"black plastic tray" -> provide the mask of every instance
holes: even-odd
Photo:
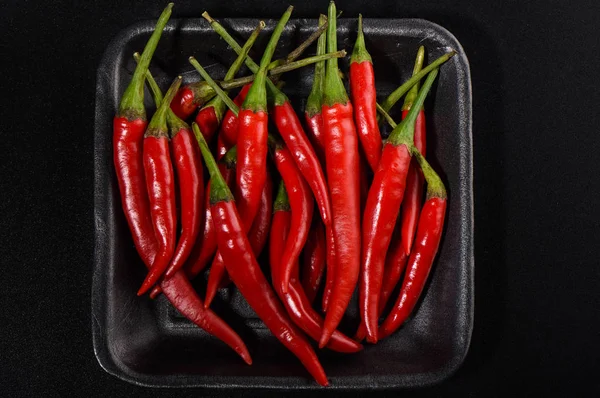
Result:
[[[98,362],[107,372],[132,383],[149,386],[276,388],[311,389],[319,388],[300,364],[268,331],[233,288],[232,293],[221,292],[214,309],[245,339],[255,364],[248,366],[227,346],[179,316],[162,296],[154,301],[147,297],[137,298],[136,292],[146,272],[134,249],[121,208],[112,159],[112,119],[134,68],[132,53],[142,49],[155,23],[148,20],[125,29],[112,41],[105,53],[98,71],[95,128],[95,262],[92,297],[93,343]],[[449,195],[447,222],[437,261],[423,299],[413,319],[391,337],[354,355],[343,355],[321,350],[319,355],[333,388],[374,389],[425,386],[448,378],[461,364],[469,347],[473,318],[473,215],[471,94],[469,64],[458,41],[446,30],[430,22],[416,19],[365,19],[364,24],[367,46],[374,60],[378,93],[381,98],[410,76],[418,46],[426,45],[428,62],[453,48],[459,53],[443,67],[426,106],[428,113],[428,157],[447,183]],[[177,74],[184,76],[184,83],[200,79],[186,60],[192,53],[215,77],[222,77],[235,55],[202,18],[170,21],[150,67],[164,90]],[[298,19],[289,21],[275,55],[284,55],[313,32],[317,24],[317,20]],[[297,108],[301,110],[310,89],[313,67],[286,75],[289,83],[285,90]],[[338,45],[351,53],[356,34],[356,19],[341,19],[338,23]],[[255,19],[224,19],[223,23],[243,41],[258,23]],[[251,54],[257,60],[270,35],[262,33]],[[342,326],[351,335],[355,331],[356,313],[351,312]],[[341,71],[348,71],[349,57],[341,61]],[[149,109],[153,107],[151,97],[147,91],[146,102]],[[275,26],[275,21],[267,21],[267,33]],[[198,280],[197,286],[201,290],[204,282]]]

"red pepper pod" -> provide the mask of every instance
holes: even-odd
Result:
[[[272,149],[273,156],[276,167],[280,174],[285,185],[285,189],[288,193],[289,201],[292,211],[291,230],[290,235],[286,240],[281,259],[279,261],[281,264],[282,275],[280,288],[282,292],[287,293],[290,279],[295,270],[301,252],[307,240],[313,215],[314,203],[311,193],[310,188],[295,163],[289,150],[284,146],[282,142],[270,135],[269,142]]]
[[[281,259],[283,255],[283,250],[289,240],[293,214],[293,210],[290,206],[283,183],[281,183],[273,212],[273,221],[270,235],[269,254],[273,284],[289,315],[296,324],[313,339],[318,340],[320,336],[323,323],[323,319],[312,308],[309,301],[300,284],[297,271],[291,276],[288,293],[284,293],[280,290],[282,274]],[[330,350],[346,353],[353,353],[361,350],[362,346],[336,330],[327,346]]]
[[[180,195],[181,219],[181,234],[170,265],[165,274],[167,278],[171,277],[174,273],[183,267],[193,248],[198,236],[202,222],[203,212],[203,203],[204,187],[201,156],[198,146],[188,125],[175,132],[171,140],[171,146]]]
[[[375,79],[372,61],[370,54],[366,50],[362,25],[362,15],[359,14],[358,25],[358,34],[351,59],[350,68],[350,86],[354,111],[354,116],[357,132],[368,163],[373,171],[377,170],[382,149],[382,141],[377,119]]]
[[[143,165],[142,147],[143,137],[147,124],[147,120],[137,119],[131,121],[123,117],[116,117],[113,122],[113,148],[115,168],[121,194],[121,202],[133,239],[136,248],[144,263],[152,263],[156,249],[156,245],[150,212],[150,206],[146,188],[146,182]]]
[[[359,298],[361,318],[366,325],[368,341],[372,343],[377,342],[378,303],[383,277],[385,257],[399,212],[403,197],[407,175],[411,159],[409,149],[404,145],[394,145],[389,143],[385,146],[368,195],[363,218],[362,245],[362,276],[359,291]]]
[[[304,250],[303,256],[302,285],[304,291],[310,303],[313,303],[315,299],[322,280],[323,273],[325,269],[326,257],[326,248],[324,227],[320,220],[315,219],[307,240]]]
[[[221,121],[222,115],[218,114],[214,106],[208,106],[201,108],[195,118],[195,122],[199,125],[200,129],[205,136],[207,142],[211,142],[213,137],[215,133],[218,129]]]
[[[402,285],[399,296],[391,312],[379,329],[380,338],[385,338],[394,332],[404,323],[415,307],[422,292],[430,271],[441,240],[446,209],[446,198],[432,197],[426,201],[421,211],[414,247],[409,258],[405,276]]]
[[[358,139],[353,119],[353,109],[339,75],[337,59],[328,59],[327,64],[322,111],[324,129],[326,140],[326,163],[331,203],[333,232],[335,243],[335,280],[328,305],[323,331],[318,347],[324,347],[339,324],[346,310],[357,283],[360,269],[360,250],[361,246],[360,227],[360,196]],[[336,20],[336,6],[332,0],[328,10],[328,30],[327,43],[329,52],[337,51]]]
[[[171,86],[160,106],[153,117],[144,136],[143,149],[143,160],[146,183],[150,205],[150,214],[154,229],[154,233],[158,243],[158,250],[151,269],[139,290],[137,295],[142,295],[153,286],[167,269],[175,250],[177,218],[175,199],[175,179],[171,159],[166,116],[169,104],[181,81],[181,77],[178,77]]]

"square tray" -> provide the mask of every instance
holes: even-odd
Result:
[[[112,120],[123,92],[135,67],[131,53],[142,50],[156,22],[148,21],[126,28],[110,44],[98,69],[95,124],[95,260],[92,294],[92,324],[94,349],[99,363],[107,372],[132,383],[148,386],[232,388],[230,387],[313,389],[319,388],[295,357],[276,340],[234,289],[231,294],[221,292],[213,308],[243,337],[255,362],[249,367],[227,346],[182,318],[162,296],[156,300],[135,297],[146,271],[135,250],[122,212],[112,159]],[[413,319],[391,337],[352,356],[323,351],[318,353],[332,388],[373,389],[426,386],[448,378],[461,364],[469,347],[473,318],[473,207],[471,93],[469,65],[459,42],[446,30],[428,21],[416,19],[364,19],[364,27],[368,49],[374,60],[378,94],[381,99],[411,75],[418,45],[426,45],[427,63],[453,48],[459,53],[443,66],[426,105],[428,130],[428,157],[447,184],[449,196],[447,223],[437,259],[422,301]],[[200,79],[187,61],[189,55],[195,55],[214,77],[222,77],[235,55],[202,18],[169,21],[150,68],[164,90],[178,73],[184,77],[184,83]],[[318,21],[307,19],[290,20],[282,36],[274,58],[286,54],[315,30]],[[313,67],[286,74],[285,79],[295,83],[284,87],[293,104],[301,111],[311,86]],[[338,24],[338,47],[351,53],[356,35],[356,19],[339,19]],[[223,19],[222,23],[242,42],[257,24],[258,19]],[[357,316],[354,304],[341,329],[353,336]],[[256,61],[270,36],[262,33],[251,54]],[[341,71],[348,72],[348,57],[340,61]],[[146,106],[152,108],[152,96],[146,91]],[[272,31],[276,21],[267,21],[266,33]],[[397,117],[401,106],[397,104],[392,115]],[[203,281],[197,281],[198,289],[203,289]]]

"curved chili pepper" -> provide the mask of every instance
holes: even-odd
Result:
[[[323,293],[322,302],[322,308],[323,312],[327,312],[331,296],[335,282],[336,258],[336,252],[335,239],[334,235],[333,228],[328,228],[330,229],[326,229],[326,275],[325,288]]]
[[[313,226],[310,231],[304,250],[303,257],[302,284],[303,289],[310,303],[314,302],[321,283],[326,261],[326,248],[324,227],[320,220],[315,217],[313,221]]]
[[[329,59],[327,63],[327,67],[324,90],[324,101],[322,109],[326,146],[326,166],[330,192],[336,255],[335,280],[331,294],[319,347],[324,347],[342,319],[356,286],[360,268],[360,216],[358,163],[358,139],[353,120],[352,105],[349,100],[338,72],[338,59]],[[327,43],[329,52],[337,50],[336,23],[336,7],[333,1],[329,4],[328,17],[329,21]]]
[[[141,59],[136,68],[131,81],[121,99],[118,112],[113,121],[113,149],[114,165],[121,196],[122,207],[137,251],[146,264],[152,263],[156,250],[156,242],[150,212],[150,206],[146,189],[143,161],[143,136],[147,126],[146,112],[144,105],[144,85],[145,75],[164,28],[170,17],[173,3],[169,3],[162,13],[153,32],[144,49]]]
[[[291,230],[289,237],[285,241],[285,245],[282,256],[280,260],[281,276],[280,280],[282,284],[279,288],[284,293],[288,293],[288,287],[291,276],[299,270],[294,269],[296,268],[299,256],[307,240],[314,209],[314,202],[308,185],[295,163],[289,150],[285,147],[281,141],[270,135],[268,139],[272,152],[274,161],[277,169],[286,185],[286,189],[289,194],[289,200],[292,211]]]
[[[180,190],[180,199],[182,231],[170,265],[164,275],[168,278],[183,266],[191,251],[198,235],[202,218],[202,201],[204,188],[201,155],[190,128],[185,122],[180,119],[168,107],[167,112],[167,123],[170,129],[171,141],[171,146],[178,183]],[[162,93],[151,73],[147,70],[146,79],[151,89],[157,108],[163,100]],[[139,62],[139,54],[135,53],[134,58]]]
[[[413,145],[415,122],[427,94],[437,75],[438,70],[434,69],[428,76],[407,117],[398,125],[393,130],[384,146],[381,158],[368,195],[363,221],[362,241],[363,245],[362,256],[362,275],[359,292],[359,299],[361,319],[367,329],[367,342],[376,343],[378,339],[377,328],[379,301],[383,276],[385,257],[399,212],[403,197],[406,181],[411,159],[411,149]]]
[[[379,329],[379,334],[383,339],[396,331],[406,320],[413,310],[423,290],[439,247],[443,230],[447,201],[445,186],[439,177],[416,148],[412,147],[412,150],[424,174],[427,184],[427,197],[420,214],[416,239],[408,261],[406,272],[398,298],[392,310]]]
[[[175,201],[175,181],[170,152],[168,131],[166,117],[169,105],[181,82],[180,75],[172,84],[149,124],[144,136],[143,149],[143,161],[150,206],[150,214],[155,234],[158,244],[158,251],[150,270],[138,292],[138,296],[143,294],[156,283],[168,267],[174,253],[176,242],[177,215]]]
[[[320,336],[323,320],[311,307],[308,299],[298,279],[298,270],[297,263],[290,281],[289,291],[286,295],[281,289],[283,272],[281,260],[284,254],[284,249],[291,238],[290,233],[293,229],[293,224],[294,211],[291,207],[283,181],[281,181],[273,210],[273,221],[270,236],[269,252],[272,280],[276,291],[284,305],[289,315],[296,324],[313,339],[318,340]],[[334,351],[352,353],[360,351],[362,346],[339,332],[335,331],[327,347]]]
[[[273,184],[267,173],[267,179],[262,194],[259,208],[252,226],[247,235],[255,256],[258,257],[261,253],[266,245],[271,222],[272,211],[271,210],[273,199]],[[224,262],[222,256],[218,254],[212,263],[207,284],[204,306],[208,309],[218,290],[228,285],[229,283]],[[236,148],[235,146],[232,151]]]
[[[382,149],[382,141],[377,120],[375,79],[372,60],[370,55],[366,49],[362,24],[362,15],[359,13],[358,24],[358,33],[351,59],[350,68],[350,84],[356,129],[367,161],[373,171],[377,170]]]
[[[233,196],[219,172],[214,159],[197,125],[193,124],[192,128],[200,145],[203,156],[211,177],[211,210],[216,228],[219,249],[224,258],[229,275],[249,304],[275,336],[291,351],[296,355],[319,384],[324,385],[328,384],[325,373],[315,353],[307,340],[291,321],[268,283],[257,262],[247,238],[242,221],[237,211]]]
[[[406,181],[406,187],[401,210],[401,241],[405,254],[409,255],[416,230],[418,219],[423,197],[423,188],[424,182],[422,174],[414,159],[411,162]],[[425,118],[424,111],[420,110],[415,123],[414,142],[415,147],[424,155],[426,150],[426,141]],[[402,118],[405,119],[411,107],[418,92],[418,82],[408,93],[405,99],[402,111]],[[412,75],[417,73],[421,70],[424,56],[424,47],[420,46]]]
[[[311,91],[307,99],[305,110],[305,119],[309,129],[309,138],[323,167],[325,164],[325,151],[322,115],[321,113],[323,94],[323,90],[325,70],[325,61],[315,64],[313,83]],[[324,31],[318,39],[317,48],[317,55],[325,54],[326,50],[326,35]],[[326,16],[321,14],[319,18],[319,26],[324,26],[327,22]]]
[[[205,137],[208,143],[211,141],[221,122],[224,113],[226,109],[226,105],[220,97],[216,96],[207,103],[198,113],[195,119]],[[261,20],[259,24],[252,33],[244,45],[241,52],[236,59],[227,72],[224,79],[225,82],[232,80],[243,64],[245,59],[257,38],[261,30],[265,27],[265,23]]]

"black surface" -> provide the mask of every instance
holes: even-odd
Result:
[[[375,0],[366,5],[340,5],[348,18],[360,11],[368,17],[417,17],[430,20],[450,30],[463,45],[471,65],[474,105],[476,312],[472,344],[464,366],[448,382],[407,395],[438,397],[453,394],[495,396],[506,390],[515,395],[551,394],[569,396],[600,391],[598,378],[600,349],[597,337],[599,264],[597,252],[600,213],[595,203],[600,194],[598,155],[600,143],[597,108],[600,98],[597,22],[600,17],[600,4],[590,0],[514,2],[510,1],[396,2],[388,4]],[[203,396],[206,390],[151,390],[126,384],[103,372],[94,357],[91,343],[90,294],[93,252],[93,129],[95,73],[104,49],[117,32],[135,22],[156,17],[164,4],[156,2],[35,2],[6,1],[0,10],[2,106],[0,110],[3,153],[0,160],[2,289],[0,293],[0,384],[3,396]],[[175,17],[199,16],[206,7],[215,16],[277,17],[286,6],[270,2],[206,1],[176,6]],[[296,15],[310,17],[324,10],[327,2],[297,4]]]
[[[145,44],[154,26],[152,21],[127,28],[108,46],[98,72],[95,130],[95,221],[96,229],[95,262],[92,298],[94,345],[98,360],[107,371],[125,380],[148,386],[181,386],[310,389],[320,389],[300,364],[259,321],[238,291],[213,307],[244,339],[254,359],[250,368],[225,345],[192,324],[176,318],[167,301],[136,297],[135,292],[146,274],[130,238],[130,233],[122,211],[112,157],[112,120],[118,109],[119,98],[129,83],[135,66],[131,54]],[[442,68],[428,104],[428,158],[443,174],[449,195],[447,222],[431,280],[415,317],[399,332],[377,345],[351,356],[319,351],[319,357],[331,383],[330,389],[383,389],[431,385],[447,378],[462,364],[470,342],[473,318],[473,234],[471,108],[470,76],[468,62],[460,45],[448,31],[427,21],[414,19],[380,20],[364,19],[364,30],[374,62],[378,93],[382,101],[401,81],[406,81],[412,72],[413,59],[420,45],[425,46],[430,61],[453,49],[459,53]],[[216,79],[221,79],[235,56],[204,19],[171,20],[161,39],[161,47],[154,55],[152,72],[165,89],[176,75],[185,76],[184,84],[198,81],[199,77],[186,60],[192,52]],[[300,44],[317,28],[317,20],[291,20],[287,23],[274,58],[282,57]],[[311,88],[313,67],[285,75],[290,84],[283,88],[293,104],[302,111]],[[338,19],[338,47],[350,49],[356,37],[356,19]],[[258,19],[230,19],[222,21],[243,43],[258,23]],[[341,330],[351,337],[358,326],[357,302],[352,302]],[[271,20],[251,55],[258,59],[276,22]],[[348,70],[348,58],[339,65],[342,70]],[[147,103],[153,103],[148,92]]]

